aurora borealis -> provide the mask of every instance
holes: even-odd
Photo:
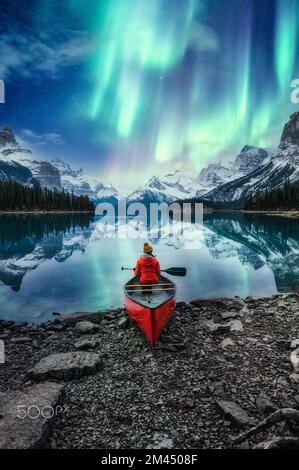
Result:
[[[38,149],[41,153],[64,157],[76,166],[84,166],[87,172],[108,181],[125,190],[134,189],[150,176],[176,168],[183,169],[194,175],[209,163],[219,159],[231,160],[245,144],[268,147],[277,145],[282,127],[289,115],[297,110],[290,100],[292,79],[299,78],[299,0],[293,0],[132,0],[19,0],[12,0],[1,6],[0,79],[5,79],[7,103],[0,108],[1,122],[13,125],[21,137],[24,129],[33,131],[36,136],[54,133],[61,136],[60,145],[40,145]]]

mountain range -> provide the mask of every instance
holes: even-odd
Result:
[[[105,185],[98,179],[85,175],[83,169],[73,170],[69,164],[60,159],[56,158],[51,161],[43,161],[36,157],[31,150],[22,148],[18,142],[13,131],[10,127],[6,126],[0,132],[0,181],[2,181],[14,179],[23,184],[39,184],[50,189],[66,190],[72,192],[76,195],[87,195],[96,202],[104,201],[114,201],[118,196],[118,191],[111,185]]]
[[[295,112],[283,129],[279,147],[271,151],[262,148],[246,145],[232,162],[218,162],[212,163],[202,170],[199,175],[193,178],[179,171],[175,171],[161,177],[154,176],[145,184],[126,196],[128,202],[141,202],[145,203],[158,202],[170,203],[177,200],[185,200],[196,199],[213,203],[243,203],[248,196],[264,190],[282,186],[288,178],[292,184],[299,184],[299,112]],[[0,133],[0,180],[16,179],[23,184],[38,184],[51,188],[64,189],[77,195],[88,195],[95,203],[105,201],[115,203],[121,195],[112,184],[106,185],[96,178],[87,176],[82,168],[75,170],[62,159],[56,158],[51,161],[41,161],[33,155],[31,150],[21,148],[11,128],[5,127]]]

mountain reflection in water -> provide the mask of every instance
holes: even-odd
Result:
[[[41,321],[51,317],[53,311],[68,313],[75,311],[94,311],[113,306],[121,306],[123,302],[122,286],[131,274],[120,272],[121,265],[133,266],[148,235],[138,227],[139,238],[118,239],[106,237],[97,226],[98,220],[86,214],[54,215],[0,215],[0,318],[11,318],[16,320]],[[192,243],[192,237],[196,237],[196,233],[186,227],[182,237],[160,238],[149,240],[154,244],[156,253],[163,267],[178,265],[186,266],[188,271],[187,278],[175,279],[178,287],[178,299],[185,300],[201,297],[268,296],[277,292],[299,291],[299,220],[270,216],[245,215],[234,213],[212,213],[204,216],[203,239],[201,244]],[[196,249],[187,249],[183,239],[188,239],[188,244]],[[130,221],[130,227],[134,229],[134,221]]]

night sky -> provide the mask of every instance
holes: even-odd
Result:
[[[6,82],[6,105],[0,105],[0,125],[11,124],[20,139],[35,149],[37,155],[47,158],[62,157],[76,167],[84,166],[87,173],[114,184],[122,190],[134,189],[154,174],[158,176],[173,169],[183,169],[194,175],[210,162],[220,159],[231,161],[245,144],[269,147],[278,145],[283,124],[298,107],[290,102],[291,81],[299,76],[299,0],[37,0],[8,0],[0,2],[0,78]]]

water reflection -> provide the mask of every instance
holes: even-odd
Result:
[[[31,271],[37,268],[44,260],[54,258],[60,262],[64,261],[73,254],[74,250],[80,250],[84,251],[85,242],[90,236],[88,229],[90,226],[91,220],[90,216],[86,214],[70,215],[66,216],[62,214],[53,216],[47,215],[2,215],[0,218],[0,280],[6,285],[10,286],[13,290],[17,291],[21,288],[22,281],[27,272]],[[75,236],[79,229],[83,240]]]
[[[104,228],[98,220],[86,215],[48,215],[20,216],[6,215],[0,217],[0,318],[9,318],[21,320],[40,321],[50,317],[53,311],[68,313],[75,311],[93,311],[114,306],[120,306],[123,302],[122,286],[131,274],[121,271],[120,267],[124,265],[133,267],[145,241],[149,236],[145,227],[129,221],[129,237],[124,239],[110,237],[109,232],[113,231],[113,226]],[[178,289],[178,299],[187,300],[198,297],[268,296],[280,291],[299,291],[299,220],[261,216],[244,216],[240,214],[205,214],[202,238],[192,226],[184,226],[183,234],[175,233],[171,238],[157,237],[151,239],[162,266],[166,268],[174,265],[187,267],[188,274],[186,278],[175,279]]]
[[[277,289],[280,292],[292,291],[296,292],[299,291],[299,220],[273,216],[251,215],[214,214],[205,218],[205,226],[217,235],[217,239],[209,236],[206,242],[214,256],[229,256],[229,252],[225,250],[221,243],[225,240],[239,245],[238,252],[239,261],[252,266],[256,271],[266,264],[272,270],[275,278]]]

